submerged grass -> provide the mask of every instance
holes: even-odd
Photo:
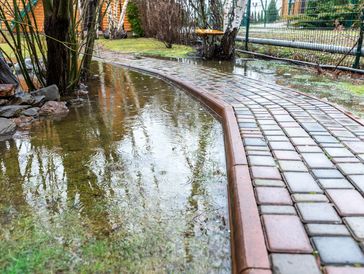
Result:
[[[1,144],[0,157],[0,273],[218,273],[230,273],[230,242],[222,130],[220,124],[196,102],[172,86],[155,78],[100,63],[93,66],[93,73],[103,78],[89,81],[89,99],[83,107],[71,108],[67,118],[60,121],[40,121],[25,138],[11,140]]]
[[[129,38],[127,39],[112,40],[102,39],[98,40],[98,44],[109,50],[127,54],[138,54],[148,56],[162,57],[169,58],[182,58],[186,57],[194,52],[194,49],[191,47],[183,45],[175,45],[170,49],[166,48],[164,44],[156,39],[148,38]]]
[[[77,212],[70,212],[61,214],[51,222],[43,222],[24,215],[13,218],[11,222],[1,228],[0,241],[0,268],[3,273],[41,273],[45,270],[50,273],[61,272],[93,273],[98,272],[114,272],[151,273],[160,271],[167,268],[163,263],[163,259],[173,255],[172,250],[167,248],[162,251],[160,244],[166,240],[160,231],[149,231],[146,227],[146,233],[128,233],[121,230],[110,231],[105,235],[94,236],[87,223],[80,224]],[[182,264],[178,266],[177,262],[173,269],[183,268]],[[157,254],[160,256],[153,256],[144,250],[153,251],[153,255]],[[151,250],[152,246],[156,250]]]

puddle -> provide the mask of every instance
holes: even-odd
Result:
[[[230,62],[200,61],[193,59],[181,59],[180,62],[189,62],[201,64],[205,66],[214,68],[222,72],[232,73],[247,76],[255,79],[274,83],[301,91],[343,106],[350,111],[363,118],[364,118],[364,75],[355,75],[351,78],[348,73],[344,73],[337,78],[328,73],[318,74],[316,68],[295,65],[284,62],[269,60],[263,60],[242,58],[238,58],[234,63]]]
[[[198,103],[179,90],[157,79],[110,65],[95,63],[93,70],[102,77],[89,83],[90,95],[83,106],[72,108],[68,116],[60,121],[41,121],[28,132],[17,132],[16,139],[0,142],[0,268],[4,272],[68,272],[201,273],[225,273],[231,271],[227,187],[223,131],[218,121]]]

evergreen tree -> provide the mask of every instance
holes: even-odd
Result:
[[[275,0],[271,0],[271,1],[268,7],[267,14],[267,22],[271,23],[277,21],[279,16],[277,7],[276,2]]]
[[[338,23],[346,28],[353,27],[353,24],[359,20],[360,13],[360,4],[364,2],[364,0],[359,0],[355,2],[357,0],[308,0],[307,5],[305,11],[306,17],[302,20],[298,21],[297,26],[309,27],[310,28],[314,27],[327,28],[335,28]],[[351,5],[354,3],[358,3],[359,5]]]

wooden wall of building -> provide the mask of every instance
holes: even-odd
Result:
[[[100,26],[102,30],[106,30],[108,28],[109,22],[108,14],[106,13],[100,25],[102,26]],[[132,31],[132,28],[130,23],[126,17],[124,24],[125,31],[129,32]],[[123,0],[121,0],[117,8],[118,12],[117,13],[117,17],[119,17],[121,12]],[[107,7],[107,6],[105,3],[102,9],[102,10],[104,14]],[[114,1],[113,0],[109,6],[114,5]]]
[[[44,30],[44,20],[43,1],[39,0],[34,8],[34,12],[39,30],[42,31]],[[109,20],[107,14],[105,14],[100,26],[102,30],[106,30],[107,29],[109,24]],[[124,23],[124,26],[126,31],[132,31],[132,30],[131,26],[126,17],[126,19]],[[8,13],[7,18],[7,20],[11,21],[14,19],[12,15]],[[121,7],[121,3],[120,3],[118,11],[118,16],[120,15]],[[21,0],[17,0],[19,6],[22,7],[22,2]],[[103,7],[103,11],[105,11],[106,7],[106,3]],[[4,25],[2,22],[1,26],[3,29]]]
[[[297,15],[305,12],[306,2],[306,0],[292,0],[291,3],[291,10],[290,15]],[[282,0],[282,16],[285,17],[289,15],[289,4],[290,0]]]

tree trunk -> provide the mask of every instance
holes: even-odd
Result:
[[[53,10],[45,10],[45,14],[44,31],[47,36],[46,40],[48,49],[47,54],[47,85],[56,84],[62,93],[66,92],[68,83],[67,79],[68,67],[68,51],[66,43],[69,42],[68,32],[70,24],[70,19],[68,13],[68,1],[64,0],[54,0],[53,3]],[[58,9],[54,7],[59,7]]]
[[[232,30],[228,29],[227,29],[224,34],[221,40],[220,46],[218,48],[217,57],[220,59],[225,60],[229,60],[233,59],[235,52],[235,41],[238,31],[237,27]]]
[[[121,12],[118,24],[117,30],[119,33],[123,31],[124,30],[123,27],[126,15],[127,7],[127,6],[129,2],[129,0],[124,0],[123,6]]]
[[[99,0],[90,0],[88,6],[88,11],[86,21],[87,19],[87,27],[86,44],[86,48],[84,53],[85,55],[82,70],[82,76],[83,80],[87,80],[89,72],[93,54],[96,35],[96,28],[97,12],[97,8],[99,4]]]

